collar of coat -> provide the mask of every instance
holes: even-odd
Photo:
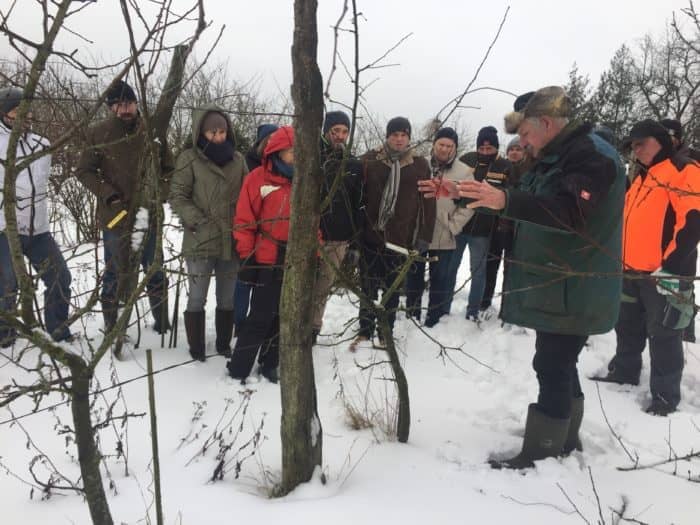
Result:
[[[399,162],[401,168],[408,165],[413,164],[414,160],[414,153],[413,148],[409,147],[400,157]],[[392,162],[389,158],[384,148],[384,146],[380,146],[376,151],[376,159],[381,162],[390,167],[392,166]]]
[[[547,144],[542,148],[538,160],[545,162],[556,162],[562,150],[566,147],[568,143],[577,138],[589,134],[592,129],[591,125],[587,123],[581,123],[577,121],[571,121]]]

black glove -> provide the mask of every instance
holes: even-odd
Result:
[[[242,262],[237,275],[237,279],[241,282],[248,284],[256,284],[257,280],[258,266],[253,255],[252,254],[242,261]]]
[[[422,239],[417,239],[414,244],[414,250],[419,253],[421,254],[425,253],[429,250],[429,246],[431,244]]]

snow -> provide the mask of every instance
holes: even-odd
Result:
[[[135,253],[139,250],[143,241],[146,232],[149,226],[149,214],[148,209],[141,207],[137,212],[134,225],[134,230],[132,233],[131,244],[131,248]]]
[[[616,469],[632,465],[604,418],[642,466],[668,457],[671,449],[679,456],[700,449],[700,347],[687,344],[680,411],[667,418],[648,416],[642,410],[649,401],[648,355],[639,388],[594,383],[584,378],[604,368],[615,349],[614,333],[592,337],[578,364],[587,405],[581,435],[585,451],[563,459],[546,459],[526,473],[493,470],[485,463],[490,455],[505,455],[519,451],[527,405],[536,399],[537,385],[531,366],[535,334],[501,328],[497,321],[486,322],[480,330],[463,319],[468,285],[455,298],[452,315],[425,332],[445,346],[463,348],[443,351],[401,313],[395,329],[411,397],[411,434],[407,445],[388,439],[383,429],[395,419],[394,395],[387,364],[361,371],[357,366],[387,359],[384,353],[362,344],[354,355],[349,352],[345,324],[358,313],[349,296],[338,293],[330,298],[320,342],[313,350],[320,418],[323,434],[323,465],[309,482],[281,500],[267,497],[280,476],[280,387],[263,380],[243,386],[227,377],[223,357],[211,357],[204,363],[190,363],[155,375],[165,524],[271,523],[302,524],[399,523],[465,523],[572,524],[584,522],[572,505],[591,523],[599,522],[598,494],[606,523],[613,523],[612,510],[627,502],[627,517],[651,524],[698,524],[697,485],[685,478],[700,475],[700,460],[677,463],[678,476],[673,476],[674,464],[625,473]],[[21,425],[0,424],[0,464],[0,475],[4,524],[89,524],[88,508],[81,497],[72,493],[56,494],[44,501],[14,476],[31,481],[28,464],[41,450],[69,479],[79,479],[74,443],[56,431],[71,420],[67,404],[20,420]],[[100,440],[115,489],[107,489],[114,522],[133,524],[155,519],[149,421],[147,416],[101,429]],[[183,322],[180,318],[177,349],[160,348],[160,336],[142,327],[140,348],[126,348],[126,361],[115,362],[106,357],[95,372],[101,388],[145,374],[145,348],[152,348],[155,370],[189,361]],[[102,408],[116,400],[115,413],[148,413],[147,384],[142,378],[117,389],[105,392],[95,405]],[[351,430],[344,403],[348,402],[375,422],[373,429]],[[27,377],[0,357],[0,386]],[[207,314],[208,353],[214,353],[214,287],[212,283]],[[96,315],[84,319],[88,336],[100,339],[101,317]],[[83,291],[90,288],[91,271],[74,272],[75,288]],[[230,461],[221,481],[210,482],[219,460]],[[30,412],[33,406],[26,399],[12,405],[14,416]],[[118,440],[122,440],[128,457],[128,474],[123,458],[114,457]],[[167,242],[179,247],[177,232],[169,229]],[[29,351],[22,362],[33,366],[38,353]],[[62,401],[56,394],[43,399],[42,407]],[[90,264],[93,254],[86,248],[82,263]],[[12,417],[8,410],[0,410],[0,422]],[[47,471],[39,466],[37,475],[45,480]],[[467,279],[466,263],[459,278]],[[242,462],[236,477],[236,460]],[[136,339],[134,325],[128,331]]]

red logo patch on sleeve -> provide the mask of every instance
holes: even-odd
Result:
[[[584,190],[581,190],[580,195],[581,198],[585,200],[589,201],[591,197],[591,195],[588,191]]]

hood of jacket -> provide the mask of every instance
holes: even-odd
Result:
[[[191,135],[186,142],[185,148],[195,146],[199,137],[202,122],[207,113],[212,112],[216,112],[221,113],[227,123],[227,140],[230,140],[235,146],[235,140],[231,121],[227,113],[222,108],[217,105],[212,103],[209,103],[192,110],[192,124]]]
[[[290,148],[294,146],[294,129],[290,126],[283,126],[272,133],[263,153],[262,160],[262,165],[265,166],[266,170],[271,171],[272,167],[272,163],[270,156],[274,153]]]

